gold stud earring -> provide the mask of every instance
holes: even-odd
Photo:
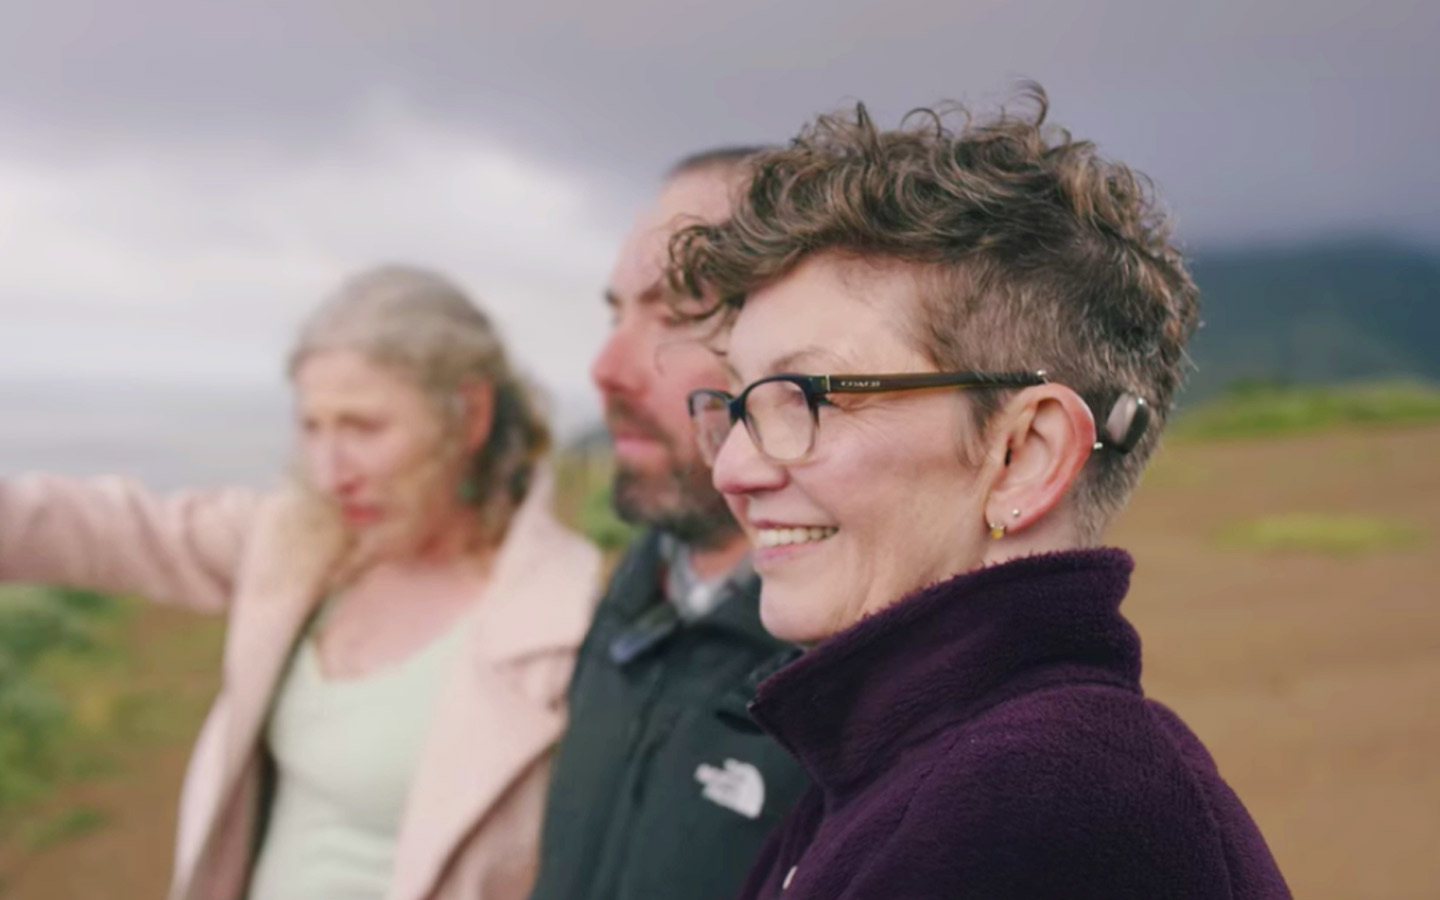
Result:
[[[1001,524],[989,523],[990,531],[990,536],[992,539],[999,540],[1005,536],[1007,529],[1005,525]]]

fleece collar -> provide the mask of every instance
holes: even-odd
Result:
[[[1104,683],[1139,692],[1140,648],[1138,635],[1118,611],[1134,565],[1130,555],[1118,549],[1089,549],[1032,556],[966,573],[922,589],[814,647],[760,685],[750,711],[757,722],[791,750],[827,794],[836,795],[869,783],[907,748],[1010,697],[1054,683],[1081,681]]]

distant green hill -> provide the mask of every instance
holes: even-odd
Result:
[[[1440,253],[1385,240],[1351,239],[1292,246],[1194,253],[1193,272],[1202,292],[1204,325],[1191,346],[1197,366],[1183,403],[1191,406],[1238,382],[1318,383],[1408,376],[1440,381]]]
[[[1440,386],[1416,381],[1358,381],[1340,385],[1308,386],[1301,385],[1279,386],[1257,383],[1241,384],[1216,397],[1197,403],[1187,403],[1169,433],[1183,439],[1250,438],[1304,433],[1341,428],[1386,427],[1440,423]]]

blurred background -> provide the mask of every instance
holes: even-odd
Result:
[[[1174,212],[1204,296],[1204,327],[1193,347],[1197,367],[1170,440],[1112,537],[1139,558],[1129,610],[1147,643],[1147,689],[1190,721],[1258,820],[1299,898],[1433,898],[1440,865],[1440,401],[1439,5],[1412,0],[1216,0],[1210,3],[954,0],[478,3],[303,0],[222,5],[164,0],[0,0],[0,477],[28,470],[135,474],[156,487],[273,482],[286,459],[290,416],[281,362],[299,317],[344,274],[383,260],[431,265],[456,277],[494,313],[522,364],[546,388],[566,451],[564,512],[614,548],[625,534],[605,513],[606,457],[586,368],[608,324],[600,293],[621,236],[673,160],[709,145],[783,141],[812,114],[861,99],[887,124],[912,107],[952,98],[991,108],[1027,77],[1049,90],[1054,119],[1152,176]],[[167,879],[176,797],[188,747],[216,684],[221,624],[120,599],[29,587],[0,587],[0,897],[160,897]]]

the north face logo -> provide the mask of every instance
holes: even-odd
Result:
[[[695,777],[704,787],[702,794],[705,798],[750,819],[757,819],[763,810],[765,798],[765,787],[763,778],[759,770],[751,764],[727,758],[721,768],[702,763],[696,770]]]

